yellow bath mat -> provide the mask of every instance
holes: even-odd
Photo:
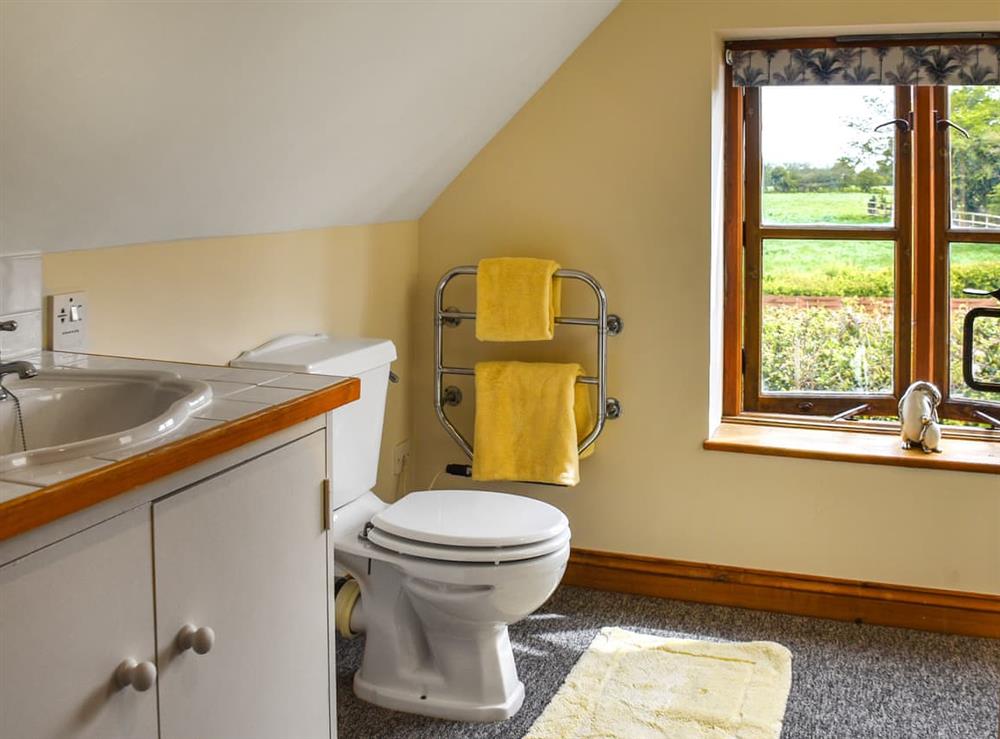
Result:
[[[630,632],[617,628],[605,628],[599,633],[572,670],[551,702],[526,735],[525,739],[588,739],[622,737],[641,739],[779,739],[791,681],[791,654],[784,646],[771,642],[728,643],[664,638]]]
[[[560,264],[548,259],[503,257],[483,259],[477,264],[476,338],[481,341],[504,342],[551,340],[554,335],[555,318],[560,308],[561,280],[553,278]]]

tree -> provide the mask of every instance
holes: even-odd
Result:
[[[991,191],[987,199],[987,208],[989,212],[996,214],[1000,214],[1000,183],[991,190]]]
[[[788,192],[792,189],[789,179],[789,175],[788,171],[785,167],[778,165],[769,169],[766,178],[766,186],[767,186],[778,192]]]
[[[865,193],[871,192],[876,187],[885,184],[882,177],[870,168],[857,173],[856,178],[857,185]]]
[[[866,94],[863,98],[865,103],[863,112],[841,119],[853,131],[853,137],[849,145],[852,153],[856,171],[864,168],[873,170],[881,175],[883,181],[876,184],[891,184],[894,158],[894,127],[888,126],[877,132],[873,129],[894,117],[891,99],[882,94]]]
[[[857,163],[848,157],[840,157],[832,167],[831,173],[835,187],[839,190],[846,190],[856,184],[857,173],[855,168]]]
[[[970,132],[968,140],[952,129],[952,178],[955,209],[973,212],[991,212],[1000,214],[1000,115],[1000,86],[970,86],[954,88],[951,95],[950,119]]]

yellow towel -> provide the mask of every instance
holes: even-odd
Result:
[[[552,278],[560,266],[552,260],[507,257],[484,259],[479,262],[477,272],[476,336],[478,340],[500,342],[551,340],[554,335],[554,320],[559,310],[561,294],[560,280]]]
[[[584,372],[578,364],[508,362],[479,362],[475,367],[476,409],[474,435],[473,478],[479,480],[509,480],[532,481],[571,486],[579,482],[578,442],[593,429],[594,419],[587,386],[575,381]],[[587,456],[593,449],[592,445],[582,456]]]

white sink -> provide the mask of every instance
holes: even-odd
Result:
[[[25,451],[18,421],[17,405],[12,398],[0,401],[0,471],[79,458],[147,442],[175,431],[196,411],[212,401],[212,388],[204,382],[183,379],[175,373],[154,371],[57,369],[39,371],[35,377],[23,379],[7,374],[2,385],[19,398],[24,435]]]

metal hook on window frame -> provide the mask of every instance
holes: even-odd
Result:
[[[938,111],[934,112],[936,122],[936,126],[939,131],[944,131],[949,128],[952,128],[956,130],[967,139],[971,139],[971,136],[967,130],[947,118],[941,117]]]
[[[980,410],[977,409],[973,410],[973,415],[991,426],[992,429],[996,430],[1000,430],[1000,420]]]
[[[895,118],[878,125],[873,130],[873,132],[877,132],[881,129],[891,125],[895,125],[900,130],[904,133],[910,133],[913,129],[913,124],[914,116],[913,111],[909,111],[906,118]]]
[[[831,422],[848,421],[854,420],[854,417],[870,408],[869,403],[865,403],[845,410],[832,416],[830,419]]]

